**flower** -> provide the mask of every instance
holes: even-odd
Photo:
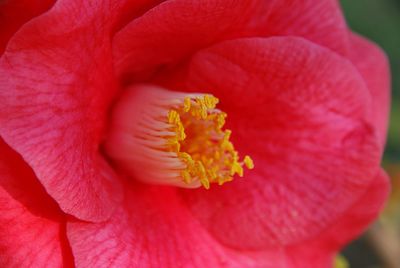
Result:
[[[7,25],[1,30],[0,87],[0,134],[2,138],[0,160],[0,267],[25,266],[138,267],[330,267],[333,257],[341,247],[363,231],[381,209],[388,191],[387,178],[379,166],[385,141],[389,98],[388,62],[379,48],[348,30],[336,0],[310,1],[176,0],[164,1],[119,1],[107,0],[91,1],[59,0],[53,1],[9,1],[0,3],[1,25]],[[220,186],[211,184],[210,189],[188,189],[149,183],[135,171],[131,173],[116,158],[110,136],[115,129],[114,111],[130,88],[144,83],[172,92],[211,94],[220,100],[218,108],[227,113],[226,128],[232,130],[232,144],[241,156],[249,155],[254,161],[255,169],[245,171],[246,175]]]

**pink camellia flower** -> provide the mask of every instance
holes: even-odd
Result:
[[[388,180],[379,167],[386,135],[389,100],[389,74],[386,58],[379,48],[348,30],[337,2],[333,0],[251,0],[120,0],[80,1],[76,0],[38,1],[9,0],[0,2],[0,209],[0,267],[331,267],[334,256],[342,246],[361,233],[380,211],[388,191]]]

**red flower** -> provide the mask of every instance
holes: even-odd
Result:
[[[52,1],[15,1],[0,2],[0,100],[0,135],[5,142],[0,146],[0,267],[55,267],[62,266],[95,267],[330,267],[334,255],[343,245],[356,236],[376,217],[387,194],[388,182],[379,165],[385,141],[389,98],[389,83],[386,57],[377,47],[348,30],[335,0],[310,1],[172,0],[163,2],[146,0]],[[254,159],[255,169],[246,172],[245,177],[210,189],[185,189],[141,183],[117,167],[101,146],[113,126],[110,122],[112,107],[119,103],[127,88],[141,83],[157,85],[170,90],[211,93],[220,99],[220,108],[228,114],[227,127],[232,130],[232,140],[237,151]]]

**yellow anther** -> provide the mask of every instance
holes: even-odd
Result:
[[[186,138],[186,135],[184,131],[184,128],[181,122],[180,121],[176,129],[176,132],[178,140],[182,141],[183,140]]]
[[[181,175],[185,183],[187,183],[187,184],[191,182],[191,177],[188,171],[187,170],[183,170],[181,173]]]
[[[201,180],[202,179],[206,179],[206,173],[203,163],[199,161],[197,161],[196,164],[196,169]]]
[[[204,103],[208,109],[213,109],[217,106],[216,105],[219,101],[219,99],[211,95],[205,95],[203,99]]]
[[[210,187],[210,182],[206,179],[201,179],[200,181],[204,188],[208,190]]]
[[[183,110],[184,112],[188,112],[190,110],[191,106],[191,99],[189,97],[185,97],[184,100]]]
[[[178,112],[174,110],[170,110],[168,114],[168,123],[172,124],[176,124],[176,123],[180,122],[180,117]]]
[[[207,107],[203,104],[201,104],[200,109],[201,109],[200,112],[201,117],[203,120],[207,118],[208,113],[207,112]]]
[[[232,164],[231,169],[230,175],[233,176],[234,174],[238,174],[241,178],[243,175],[243,169],[241,165],[238,163],[236,162]]]
[[[252,159],[247,155],[245,156],[243,161],[245,165],[248,169],[252,169],[254,168],[254,164]]]
[[[217,125],[220,130],[224,125],[225,124],[225,120],[226,114],[224,113],[219,113],[217,116],[216,121],[217,119]]]
[[[224,141],[228,141],[230,138],[232,132],[230,131],[232,130],[225,130],[224,136],[223,139]]]

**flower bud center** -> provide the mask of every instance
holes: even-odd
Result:
[[[208,189],[211,183],[216,183],[220,185],[232,180],[234,175],[243,176],[243,166],[251,170],[254,166],[250,156],[245,156],[243,161],[239,161],[239,156],[230,140],[231,130],[222,130],[227,115],[215,107],[219,101],[215,96],[207,94],[189,94],[169,91],[159,88],[143,86],[132,89],[124,98],[127,98],[117,107],[114,117],[113,129],[108,140],[106,148],[113,159],[133,174],[137,178],[150,183],[167,184],[190,188],[202,186]]]

